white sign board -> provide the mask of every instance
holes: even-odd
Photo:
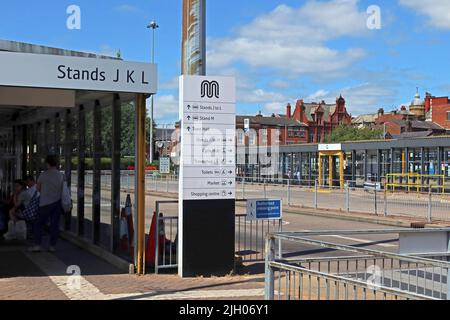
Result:
[[[115,59],[103,59],[52,55],[6,52],[0,52],[0,86],[40,88],[64,89],[119,92],[153,94],[157,92],[157,65],[135,62],[127,62]]]
[[[161,174],[169,174],[170,172],[170,158],[168,157],[161,157],[159,161],[159,170]]]
[[[187,200],[235,199],[235,164],[236,150],[235,146],[236,118],[236,107],[235,78],[228,77],[180,76],[180,83],[181,146],[180,167],[180,199]]]
[[[340,144],[319,144],[318,149],[320,151],[341,151],[342,149],[342,145]]]
[[[244,118],[244,131],[245,133],[249,132],[250,128],[250,119],[246,118],[245,120]]]

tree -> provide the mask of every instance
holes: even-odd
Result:
[[[371,140],[382,139],[383,137],[383,128],[379,127],[366,127],[360,128],[350,125],[340,125],[334,129],[330,135],[326,136],[325,141],[327,143],[337,143],[353,141]]]

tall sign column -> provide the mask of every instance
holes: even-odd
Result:
[[[235,78],[226,77],[180,76],[181,152],[180,161],[179,206],[179,275],[183,277],[219,275],[226,275],[234,268],[235,218],[235,145],[236,107]]]

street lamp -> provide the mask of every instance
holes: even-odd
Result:
[[[150,128],[150,139],[149,158],[149,162],[152,163],[153,161],[154,150],[153,149],[153,129],[154,109],[154,96],[152,93],[151,100],[151,107]],[[154,63],[155,51],[155,30],[160,27],[159,26],[156,21],[151,21],[149,25],[147,27],[148,29],[152,29],[152,47],[151,58],[151,62]]]

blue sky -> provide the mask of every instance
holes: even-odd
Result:
[[[346,98],[349,111],[354,115],[373,112],[382,107],[389,110],[410,102],[418,86],[422,96],[427,91],[437,96],[450,94],[450,60],[447,55],[450,50],[450,1],[446,0],[276,0],[208,0],[207,5],[207,73],[213,75],[236,75],[238,88],[238,111],[242,114],[255,114],[260,110],[265,114],[282,113],[287,103],[295,104],[296,99],[333,102],[340,93]],[[155,112],[158,123],[173,123],[178,117],[178,97],[177,78],[180,72],[181,32],[181,0],[126,0],[90,1],[86,0],[58,1],[43,0],[39,1],[4,1],[0,6],[0,39],[5,39],[113,55],[120,49],[125,60],[150,61],[151,34],[145,27],[150,20],[156,19],[161,27],[157,30],[156,59],[159,65],[160,89],[155,104]],[[66,25],[66,9],[71,3],[81,7],[82,19],[81,30],[67,30]],[[366,25],[368,7],[374,4],[381,8],[382,27],[378,30],[369,30]]]

